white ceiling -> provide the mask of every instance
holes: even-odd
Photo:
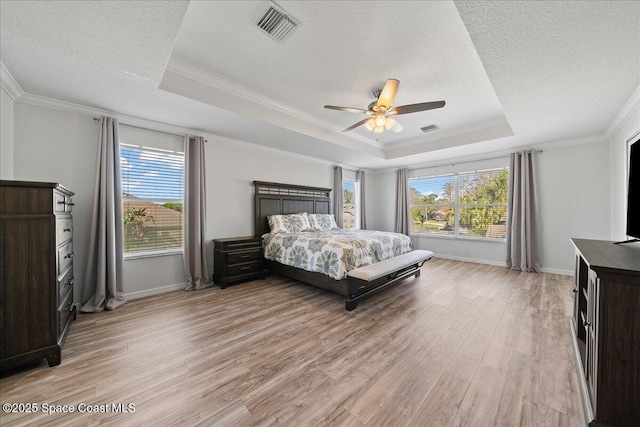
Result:
[[[21,2],[0,1],[0,59],[25,92],[197,130],[353,166],[372,169],[417,164],[603,134],[640,83],[640,2],[535,2],[320,1],[282,1],[277,4],[302,23],[285,42],[275,42],[253,25],[268,3],[264,1]],[[401,80],[395,105],[446,100],[445,108],[398,116],[405,131],[374,134],[361,127],[347,134],[340,131],[364,116],[321,108],[326,104],[365,108],[373,99],[372,90],[381,88],[388,77]],[[434,123],[441,129],[424,135],[418,128]]]

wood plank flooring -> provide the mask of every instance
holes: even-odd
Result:
[[[277,276],[230,286],[194,292],[177,291],[130,302],[114,312],[78,315],[63,349],[62,364],[52,369],[43,363],[0,375],[0,403],[31,403],[74,406],[75,413],[0,413],[0,425],[85,426],[114,425],[299,426],[584,426],[576,371],[571,352],[568,319],[572,310],[572,278],[549,274],[521,273],[498,267],[439,259],[424,264],[420,278],[411,278],[363,302],[352,312],[345,311],[342,297]],[[81,405],[108,405],[108,413],[77,412]],[[111,404],[134,404],[135,412],[113,412]]]

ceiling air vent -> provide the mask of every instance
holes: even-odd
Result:
[[[425,133],[437,130],[439,128],[436,124],[432,124],[421,128],[421,130]]]
[[[281,8],[274,3],[270,2],[263,14],[262,13],[256,22],[257,27],[259,28],[276,41],[281,42],[294,31],[300,23],[298,20],[289,15]]]

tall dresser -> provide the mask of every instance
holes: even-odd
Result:
[[[61,346],[72,322],[77,317],[74,305],[73,240],[72,197],[74,193],[61,185],[54,183],[11,181],[0,181],[0,371],[46,358],[50,367],[61,363]]]

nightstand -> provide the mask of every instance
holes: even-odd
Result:
[[[214,239],[214,279],[215,283],[219,283],[223,290],[229,283],[258,278],[264,279],[262,241],[261,237],[233,237],[235,238]]]

